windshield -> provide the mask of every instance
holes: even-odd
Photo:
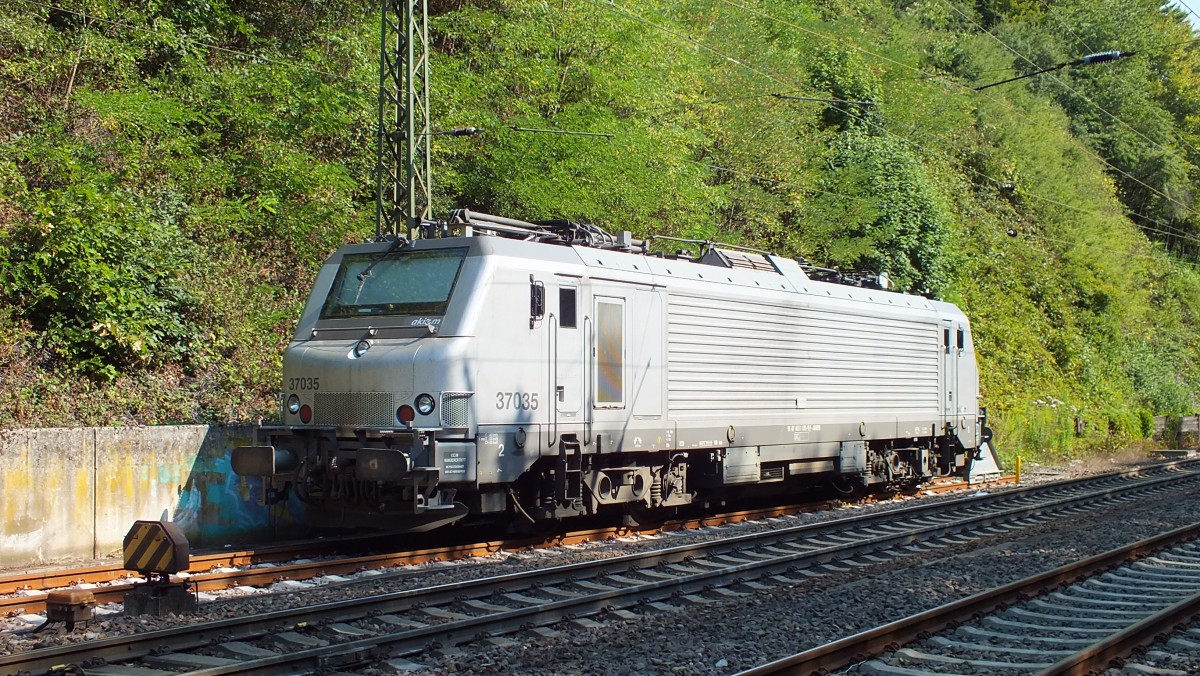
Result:
[[[321,319],[328,319],[380,315],[444,315],[466,253],[466,248],[429,250],[403,250],[386,254],[358,254],[345,256],[321,312]]]

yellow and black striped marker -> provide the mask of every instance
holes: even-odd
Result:
[[[164,521],[136,521],[123,540],[124,569],[140,572],[145,575],[156,574],[167,575],[187,570],[189,566],[189,544],[183,533],[175,524]]]

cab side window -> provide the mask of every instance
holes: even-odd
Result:
[[[559,326],[562,328],[577,328],[577,305],[576,298],[577,290],[573,287],[563,287],[559,289]]]

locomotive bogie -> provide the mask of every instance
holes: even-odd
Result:
[[[344,524],[421,529],[446,524],[470,513],[533,521],[609,511],[663,509],[755,491],[825,482],[847,487],[913,483],[936,475],[961,474],[986,447],[969,323],[957,307],[925,298],[812,280],[794,260],[713,249],[697,261],[634,252],[476,236],[344,247],[325,263],[285,358],[282,426],[263,428],[258,446],[234,451],[238,472],[270,476],[276,491],[292,490],[314,512]]]

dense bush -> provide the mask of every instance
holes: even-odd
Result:
[[[459,205],[524,218],[569,217],[620,230],[730,241],[806,258],[815,264],[886,272],[900,288],[938,295],[962,306],[973,321],[986,403],[991,407],[1002,451],[1064,457],[1147,435],[1150,416],[1194,411],[1200,340],[1200,221],[1193,206],[1200,141],[1200,60],[1183,15],[1148,2],[997,2],[969,5],[876,0],[626,3],[450,0],[431,4],[434,127],[481,126],[482,136],[433,138],[435,214]],[[373,235],[377,8],[341,0],[286,2],[202,0],[168,3],[92,0],[70,10],[19,0],[0,6],[0,360],[0,425],[244,420],[274,414],[279,362],[318,262],[336,245]],[[1138,54],[1112,63],[1068,68],[976,92],[969,88],[1078,58],[1088,51],[1117,48]],[[610,134],[606,137],[520,132],[513,127]]]
[[[187,364],[201,343],[200,309],[189,287],[188,277],[203,267],[196,246],[154,208],[109,182],[84,179],[53,190],[27,192],[25,204],[35,220],[9,233],[4,251],[10,263],[0,275],[0,291],[21,306],[24,316],[40,334],[38,343],[65,363],[72,364],[90,376],[111,380],[124,371],[160,368],[172,364]]]

